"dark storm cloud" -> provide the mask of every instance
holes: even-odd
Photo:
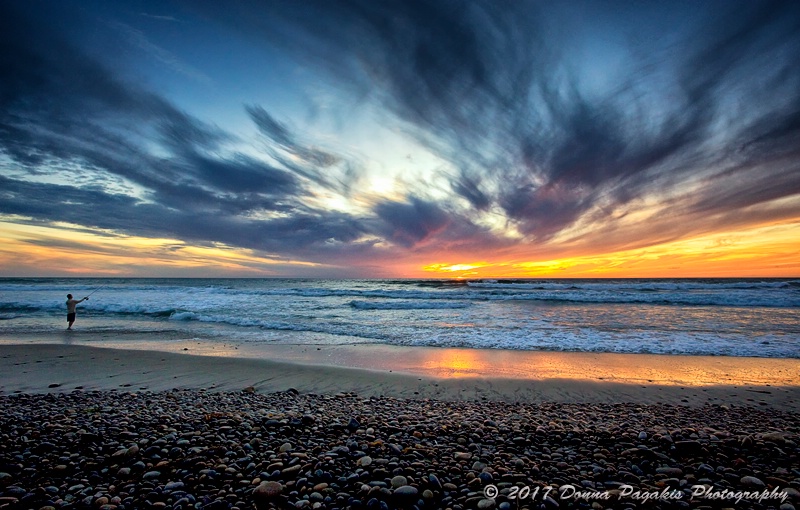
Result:
[[[207,4],[207,10],[307,59],[361,95],[381,102],[405,122],[408,132],[459,169],[449,180],[452,192],[481,212],[497,206],[525,233],[544,240],[571,226],[601,203],[608,212],[654,193],[693,193],[697,213],[722,213],[796,194],[800,177],[795,166],[772,161],[797,157],[800,86],[800,5],[796,2],[728,2],[627,4],[588,2],[555,5],[536,2],[458,1],[321,1],[260,3],[241,0],[225,12]],[[711,185],[694,189],[688,183],[703,175],[709,183],[721,167],[731,182],[721,190]],[[607,83],[598,85],[591,59],[609,58]],[[578,51],[605,45],[587,59]],[[605,29],[600,39],[582,32]],[[618,32],[617,48],[605,40]],[[388,213],[381,204],[375,212],[385,219]],[[406,205],[389,212],[407,214]],[[612,61],[621,57],[625,63],[615,68]],[[591,42],[579,48],[581,36]]]
[[[286,254],[313,256],[330,248],[334,240],[340,248],[362,236],[366,229],[348,215],[316,210],[303,202],[308,193],[299,175],[237,152],[225,151],[225,145],[235,140],[233,136],[185,113],[157,95],[124,82],[63,39],[49,26],[25,22],[26,17],[6,2],[0,8],[0,40],[0,154],[11,160],[0,180],[3,196],[0,213],[31,218],[32,222],[60,221],[139,235],[170,237],[200,243],[217,242]],[[333,164],[332,156],[311,152],[286,138],[280,143],[317,164]],[[127,188],[138,187],[142,192],[137,198],[104,188],[110,175],[122,180]],[[61,185],[29,181],[26,177],[50,175],[65,182]]]
[[[379,203],[374,207],[379,218],[383,219],[386,230],[383,234],[386,238],[399,245],[410,248],[429,239],[449,226],[450,219],[446,213],[435,204],[418,199],[412,198],[409,203],[404,203],[389,201]]]
[[[215,242],[281,254],[300,254],[311,256],[317,252],[326,253],[332,250],[331,241],[336,240],[340,243],[352,243],[364,234],[363,227],[349,216],[337,213],[308,211],[295,212],[292,216],[264,222],[243,220],[232,215],[219,214],[214,210],[179,210],[162,204],[141,202],[129,196],[54,184],[33,183],[7,178],[0,174],[0,192],[2,213],[34,218],[31,223],[59,221],[145,236],[164,237],[177,237],[188,242],[206,244]]]

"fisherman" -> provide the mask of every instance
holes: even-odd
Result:
[[[87,296],[82,299],[78,300],[73,299],[72,294],[68,294],[66,304],[67,308],[67,312],[68,330],[71,330],[74,322],[76,318],[76,305],[90,298]]]

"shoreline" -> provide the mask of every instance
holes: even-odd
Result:
[[[367,397],[378,396],[449,401],[491,401],[535,403],[662,403],[696,407],[706,405],[732,407],[751,406],[795,413],[800,411],[799,360],[623,354],[599,354],[507,351],[490,352],[465,349],[397,348],[390,346],[270,346],[270,360],[236,356],[236,348],[226,356],[198,355],[191,351],[171,352],[76,345],[31,343],[23,344],[0,344],[0,396],[22,393],[71,392],[77,390],[156,391],[192,389],[220,392],[237,392],[249,388],[258,393],[273,393],[293,389],[306,394],[334,394],[351,392]],[[364,360],[374,360],[371,368],[363,368]],[[537,369],[521,369],[534,362]]]
[[[190,338],[175,332],[149,333],[87,333],[79,330],[70,332],[0,335],[0,347],[14,345],[36,346],[40,345],[79,346],[147,352],[160,352],[212,357],[278,361],[295,364],[362,369],[378,372],[396,372],[435,378],[493,378],[529,380],[566,379],[592,380],[633,384],[654,384],[672,386],[752,385],[757,386],[800,386],[800,358],[748,357],[744,356],[560,351],[393,345],[376,343],[333,344],[329,343],[259,343],[225,342],[197,337]]]

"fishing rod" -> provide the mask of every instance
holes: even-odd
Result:
[[[91,292],[91,293],[86,296],[87,298],[99,290],[107,286],[104,285],[99,287],[98,287]]]

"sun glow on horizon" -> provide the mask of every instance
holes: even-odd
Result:
[[[585,277],[589,278],[618,277],[785,277],[800,276],[800,220],[733,232],[723,232],[647,247],[608,253],[591,254],[547,260],[523,260],[511,257],[507,260],[484,262],[479,264],[435,263],[422,266],[425,273],[438,273],[448,278],[513,277],[520,278]]]
[[[460,262],[457,254],[446,255],[445,262],[422,264],[400,259],[385,263],[382,274],[369,273],[369,267],[355,277],[402,276],[406,277],[477,278],[575,278],[674,277],[800,277],[800,220],[729,232],[721,232],[653,246],[603,253],[588,253],[537,260],[526,258],[521,246],[518,253],[510,252],[503,257],[493,260],[490,254],[475,253],[480,259]],[[261,277],[282,276],[289,270],[296,274],[338,268],[334,263],[327,265],[307,261],[276,258],[252,250],[216,244],[195,245],[182,240],[124,235],[110,231],[90,230],[70,224],[35,225],[18,223],[14,221],[0,221],[0,268],[16,268],[13,273],[5,272],[4,276],[212,276]]]

